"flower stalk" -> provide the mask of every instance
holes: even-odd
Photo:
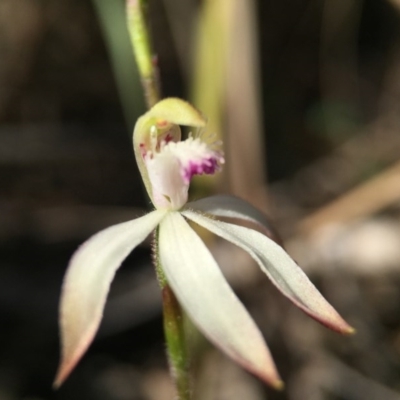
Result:
[[[154,236],[154,244],[153,248],[154,262],[157,277],[162,293],[164,334],[165,336],[167,353],[171,377],[174,381],[178,400],[191,400],[190,364],[190,360],[188,352],[184,324],[184,318],[182,309],[175,295],[168,284],[160,262],[158,241],[159,237],[159,228],[156,228]]]
[[[157,228],[155,233],[154,258],[156,273],[162,292],[164,327],[164,331],[171,376],[174,380],[177,394],[179,400],[190,400],[191,396],[189,370],[189,361],[186,344],[182,310],[178,301],[168,284],[160,262],[158,242],[159,229]],[[152,49],[146,15],[146,7],[145,0],[127,0],[127,14],[128,28],[145,95],[145,98],[148,108],[152,107],[161,99],[159,84],[157,67],[155,61],[154,53]]]
[[[179,303],[170,287],[167,284],[162,290],[162,294],[164,321],[164,329],[171,375],[175,381],[177,395],[179,400],[191,400],[191,390],[189,368],[189,360],[185,335],[183,312]]]
[[[157,64],[156,63],[156,58],[152,49],[148,25],[146,17],[146,0],[127,0],[126,6],[127,12],[127,21],[128,29],[135,57],[137,63],[142,85],[145,93],[145,98],[148,108],[150,108],[156,104],[161,98],[159,85]]]

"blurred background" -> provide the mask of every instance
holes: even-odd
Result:
[[[192,333],[196,400],[284,400],[400,400],[400,1],[390,0],[149,0],[149,15],[164,96],[179,96],[190,100],[210,118],[209,131],[219,133],[225,142],[227,165],[216,181],[197,181],[193,193],[234,193],[263,209],[280,232],[289,253],[299,262],[324,295],[358,332],[354,337],[343,337],[324,328],[296,309],[273,288],[244,252],[220,240],[209,240],[210,247],[233,286],[264,334],[286,386],[285,392],[275,393]],[[50,389],[59,358],[57,311],[62,280],[69,258],[78,245],[101,228],[142,215],[149,207],[132,154],[131,134],[136,118],[146,110],[127,34],[123,0],[0,0],[0,400],[91,399],[102,400],[166,400],[174,398],[164,352],[160,296],[150,260],[149,242],[144,243],[125,261],[113,284],[101,329],[92,347],[60,391]]]

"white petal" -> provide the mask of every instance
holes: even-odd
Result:
[[[244,249],[255,259],[262,269],[280,291],[301,309],[314,318],[333,329],[343,333],[353,333],[354,330],[347,324],[324,298],[319,292],[297,264],[293,260],[283,249],[272,240],[258,232],[251,229],[219,221],[213,220],[192,211],[183,211],[183,215],[212,232]]]
[[[217,346],[244,367],[274,386],[279,387],[281,382],[268,349],[259,330],[226,281],[214,259],[202,241],[178,212],[171,212],[164,219],[160,225],[159,239],[160,261],[170,286],[182,305],[199,329]]]
[[[218,195],[205,198],[189,203],[185,206],[185,209],[191,209],[210,214],[217,217],[235,218],[250,222],[255,224],[263,230],[266,235],[281,245],[280,237],[264,214],[247,202],[237,197],[225,195]]]
[[[157,210],[135,220],[119,224],[108,228],[96,234],[83,244],[76,252],[71,259],[64,281],[60,306],[60,322],[62,345],[62,359],[54,385],[59,386],[71,371],[86,350],[93,338],[99,326],[110,285],[116,271],[128,254],[150,234],[163,218],[166,212]]]

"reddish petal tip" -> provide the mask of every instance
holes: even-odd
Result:
[[[63,383],[65,379],[60,379],[57,375],[52,385],[53,390],[58,390]]]
[[[56,390],[60,388],[60,387],[65,381],[71,372],[73,368],[74,364],[66,365],[62,364],[59,369],[57,373],[54,381],[52,386],[54,390]]]
[[[63,382],[56,378],[53,383],[52,386],[53,390],[58,390],[62,384]]]

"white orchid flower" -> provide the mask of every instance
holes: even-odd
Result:
[[[100,323],[109,288],[115,273],[129,253],[159,226],[158,252],[165,277],[180,303],[194,323],[212,343],[245,368],[273,386],[278,387],[282,384],[267,346],[257,326],[228,284],[207,247],[186,221],[192,221],[247,251],[277,288],[298,307],[320,322],[341,333],[350,333],[354,331],[323,297],[285,250],[268,237],[255,230],[220,221],[217,217],[231,217],[263,225],[263,215],[249,204],[237,198],[226,196],[216,196],[187,203],[189,183],[194,174],[214,174],[225,160],[215,144],[208,143],[200,136],[181,141],[180,124],[202,129],[206,125],[203,116],[189,104],[179,99],[170,98],[161,101],[137,121],[133,137],[135,156],[147,190],[155,210],[140,218],[110,227],[96,234],[83,244],[72,257],[64,280],[60,310],[60,319],[62,342],[62,359],[55,383],[57,387],[63,382],[91,343]]]

